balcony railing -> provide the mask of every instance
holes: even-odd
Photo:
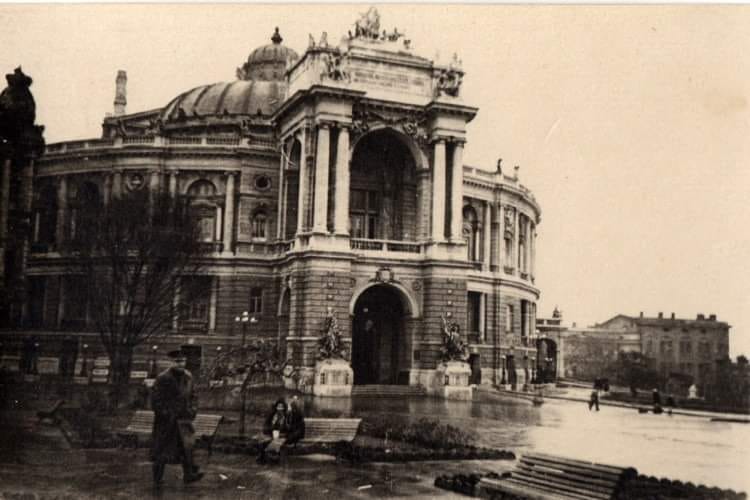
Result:
[[[350,249],[355,250],[375,251],[384,252],[397,252],[419,254],[422,252],[422,247],[419,243],[415,242],[391,240],[359,239],[352,238],[350,241]]]
[[[277,143],[273,138],[267,137],[214,136],[203,135],[181,136],[136,135],[109,139],[93,139],[63,142],[46,145],[45,152],[49,154],[59,154],[69,152],[79,152],[107,148],[119,148],[135,146],[141,146],[161,148],[166,147],[188,148],[203,147],[215,148],[220,147],[248,147],[277,150]]]

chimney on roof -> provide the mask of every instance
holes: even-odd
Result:
[[[709,319],[711,321],[716,321],[716,315],[714,314],[710,314]]]
[[[114,116],[121,116],[125,114],[127,101],[126,97],[127,75],[125,70],[119,70],[116,79],[116,91],[114,103]]]
[[[576,322],[573,322],[572,324],[572,328],[575,328],[576,326]]]
[[[697,320],[704,320],[705,318],[703,314],[697,314]]]
[[[640,313],[640,318],[643,318],[644,317],[644,313],[642,310]]]
[[[659,312],[658,315],[658,319],[663,319],[663,312]]]
[[[675,314],[673,311],[671,314],[671,319],[674,320],[675,318]]]

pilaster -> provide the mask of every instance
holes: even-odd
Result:
[[[334,232],[338,235],[349,236],[349,206],[350,186],[349,131],[348,127],[344,126],[340,126],[338,135],[336,161],[335,203],[334,222]]]
[[[451,216],[450,237],[452,241],[462,241],[462,221],[463,199],[463,141],[455,141],[452,148],[451,175]]]
[[[446,144],[444,139],[438,138],[434,144],[434,149],[432,175],[432,210],[431,239],[435,242],[442,242],[445,238],[445,221],[446,165]]]
[[[317,130],[317,140],[315,172],[314,217],[313,228],[313,232],[318,233],[327,233],[327,219],[328,197],[330,150],[330,132],[328,124],[323,123],[318,125]]]
[[[227,172],[224,213],[223,242],[223,252],[231,254],[233,251],[233,238],[234,216],[235,194],[235,172]]]

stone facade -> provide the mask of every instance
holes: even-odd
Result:
[[[655,361],[655,367],[665,381],[671,374],[690,375],[701,393],[716,374],[716,361],[729,359],[729,333],[730,325],[717,319],[715,315],[698,314],[695,319],[676,318],[674,312],[667,318],[661,312],[655,317],[644,317],[642,312],[639,317],[619,315],[597,326],[608,330],[622,329],[638,336],[640,352]]]
[[[64,267],[67,240],[84,220],[89,201],[104,204],[116,196],[143,189],[189,198],[201,220],[201,238],[213,248],[203,279],[211,286],[194,318],[177,318],[166,340],[139,349],[135,368],[148,367],[157,353],[184,343],[200,348],[199,363],[208,364],[218,349],[238,342],[243,332],[235,318],[245,310],[258,321],[244,326],[246,336],[276,339],[306,377],[313,377],[318,341],[327,311],[336,316],[344,344],[348,344],[355,381],[429,385],[439,363],[442,314],[456,320],[469,346],[472,383],[497,383],[511,370],[525,383],[536,358],[532,340],[539,289],[534,284],[535,241],[541,210],[530,191],[519,183],[518,174],[472,167],[463,164],[467,125],[479,110],[465,104],[459,90],[463,73],[457,60],[445,67],[418,56],[397,35],[380,37],[354,34],[340,48],[314,42],[301,56],[282,46],[278,31],[269,46],[256,50],[238,72],[238,81],[209,85],[181,94],[162,109],[126,114],[124,74],[118,76],[117,114],[104,119],[102,138],[49,145],[35,172],[35,211],[38,215],[28,272],[38,293],[29,299],[28,330],[8,331],[3,356],[16,357],[24,335],[37,334],[44,351],[54,355],[61,336],[72,333],[86,343],[90,358],[97,349],[84,306],[66,303]]]

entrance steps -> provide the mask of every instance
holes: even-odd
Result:
[[[398,397],[421,396],[426,396],[426,392],[425,388],[421,386],[401,385],[374,385],[354,385],[352,389],[352,396],[381,397]]]

